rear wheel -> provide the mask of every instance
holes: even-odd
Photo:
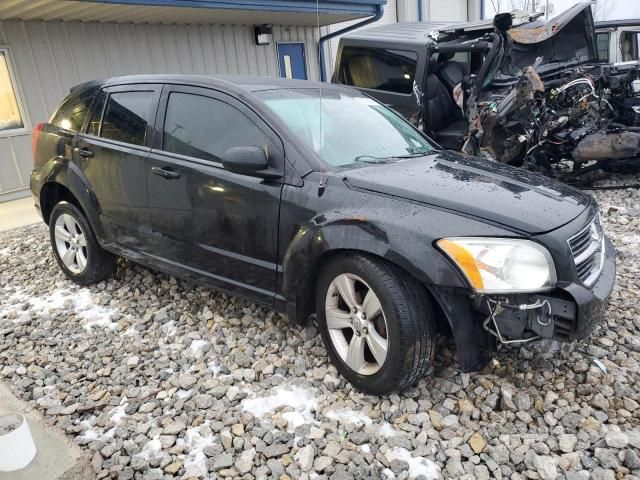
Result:
[[[434,323],[431,305],[422,286],[392,265],[360,255],[346,255],[333,258],[320,275],[316,299],[318,323],[324,343],[332,360],[342,375],[359,389],[372,394],[380,394],[409,387],[422,377],[430,364],[434,349]]]
[[[68,278],[81,285],[85,285],[103,280],[116,271],[116,257],[100,247],[82,211],[69,202],[64,201],[57,204],[52,210],[49,221],[50,237],[54,255],[60,267]]]

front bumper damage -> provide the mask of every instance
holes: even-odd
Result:
[[[461,370],[465,372],[477,371],[483,368],[490,358],[489,354],[496,342],[506,344],[522,344],[541,339],[551,339],[566,342],[587,338],[602,321],[615,280],[616,270],[614,245],[605,237],[605,251],[601,273],[590,288],[578,282],[558,282],[557,288],[550,292],[531,294],[505,295],[475,295],[471,297],[443,289],[437,293],[438,302],[449,322],[455,339],[457,359]]]
[[[593,286],[589,288],[579,283],[568,283],[547,294],[533,294],[508,297],[492,297],[476,298],[474,302],[477,310],[486,316],[482,327],[502,343],[524,343],[538,339],[552,339],[565,342],[584,338],[590,335],[602,319],[607,305],[607,300],[614,286],[616,268],[615,261],[615,251],[610,239],[605,240],[605,259],[601,273]]]

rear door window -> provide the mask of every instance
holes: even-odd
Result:
[[[214,98],[201,95],[177,92],[172,92],[169,96],[165,118],[162,147],[165,151],[211,161],[220,162],[223,154],[232,147],[245,146],[254,146],[265,148],[267,139],[265,134],[254,122],[238,109],[223,101]]]
[[[343,47],[337,82],[357,87],[404,94],[411,94],[413,87],[418,57],[417,53],[412,51],[376,48],[350,47]]]
[[[81,130],[94,97],[95,91],[90,91],[77,96],[70,97],[64,101],[50,121],[51,124],[66,130],[77,132]]]
[[[105,107],[100,130],[100,137],[136,145],[144,145],[149,121],[152,109],[155,92],[151,91],[137,91],[115,92],[110,94]]]

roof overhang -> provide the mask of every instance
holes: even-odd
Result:
[[[386,0],[312,0],[103,0],[1,0],[0,5],[0,20],[13,19],[51,21],[59,20],[64,21],[183,24],[218,24],[315,26],[319,23],[322,26],[375,15],[378,6],[386,4]]]

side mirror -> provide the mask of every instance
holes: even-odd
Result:
[[[269,168],[267,157],[263,148],[252,146],[244,146],[240,147],[234,147],[227,150],[222,157],[222,164],[225,169],[236,173],[265,178],[277,178],[281,176],[281,173],[274,169]]]

